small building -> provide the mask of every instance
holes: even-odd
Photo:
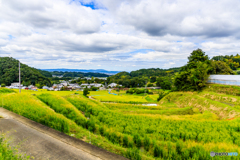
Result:
[[[49,89],[49,87],[45,86],[43,86],[42,89]]]
[[[113,83],[112,83],[107,86],[113,88],[117,86],[119,84]]]
[[[51,87],[47,90],[51,91],[55,90]]]
[[[236,85],[240,86],[240,75],[210,75],[208,79],[208,83],[218,84],[229,85]]]

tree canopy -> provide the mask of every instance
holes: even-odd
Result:
[[[209,75],[212,74],[233,74],[233,72],[229,66],[224,62],[223,61],[221,62],[213,60],[209,60],[209,58],[201,49],[197,49],[192,52],[188,58],[188,62],[186,66],[181,67],[180,72],[175,76],[174,83],[176,90],[184,90],[182,91],[194,90],[198,91],[205,87]]]
[[[1,67],[0,74],[0,84],[10,85],[11,83],[15,82],[19,82],[19,70],[18,65],[19,67],[19,61],[13,58],[5,57],[0,57],[0,69]],[[37,84],[41,86],[47,85],[50,86],[51,84],[50,80],[41,74],[38,69],[33,68],[21,63],[21,80],[23,85],[31,85],[31,84],[35,85]]]

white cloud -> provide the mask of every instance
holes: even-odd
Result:
[[[204,1],[176,0],[169,1],[165,0],[158,1],[150,0],[118,0],[114,1],[106,0],[95,0],[95,5],[102,9],[92,10],[91,8],[82,6],[78,2],[74,1],[70,3],[70,0],[36,0],[32,1],[28,0],[8,0],[6,1],[0,0],[0,56],[11,56],[18,59],[27,64],[37,68],[91,68],[94,66],[105,69],[112,70],[129,70],[141,68],[149,68],[154,67],[163,68],[181,66],[185,64],[188,56],[194,49],[201,48],[210,56],[222,54],[234,54],[239,53],[240,47],[240,25],[239,21],[240,17],[240,2],[236,0],[231,1],[221,0]],[[90,0],[84,0],[85,4],[91,2]]]

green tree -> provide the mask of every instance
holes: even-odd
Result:
[[[87,87],[85,87],[83,91],[83,95],[87,97],[88,94],[90,93]]]
[[[208,74],[217,74],[230,75],[234,74],[230,67],[227,65],[228,64],[222,61],[218,61],[212,60],[211,63],[211,68],[209,70]]]
[[[208,73],[210,69],[211,65],[211,61],[210,61],[208,56],[200,49],[196,49],[198,50],[194,50],[191,54],[189,58],[188,56],[189,61],[187,65],[182,67],[180,70],[180,73],[176,74],[174,81],[174,86],[175,86],[177,90],[185,90],[183,91],[192,90],[201,90],[204,86],[205,88],[207,80],[208,76]]]
[[[1,87],[5,87],[7,86],[3,83],[2,82]]]

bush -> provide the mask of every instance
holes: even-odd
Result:
[[[158,101],[159,101],[164,97],[169,94],[169,92],[165,93],[167,92],[161,91],[159,92],[159,96],[157,100]]]
[[[162,148],[161,148],[157,145],[155,145],[154,150],[154,157],[162,157]]]
[[[146,136],[145,135],[144,142],[144,148],[147,152],[149,150],[150,146],[150,139]]]
[[[124,134],[123,141],[123,145],[124,147],[128,147],[129,143],[128,145],[128,137],[125,135]]]
[[[12,90],[5,88],[0,88],[0,93],[14,93],[16,91]]]
[[[125,156],[131,160],[141,160],[141,157],[139,153],[139,150],[135,148],[136,149],[128,149],[125,154]]]
[[[87,129],[92,132],[94,132],[96,129],[95,122],[94,121],[90,119],[90,120],[87,121]]]
[[[102,126],[100,126],[99,131],[102,136],[104,133],[104,127]]]
[[[96,87],[92,87],[91,90],[94,91],[98,90],[98,88]]]
[[[142,143],[139,135],[137,134],[135,134],[133,138],[133,140],[137,147],[140,148],[142,145]]]
[[[2,82],[1,87],[5,87],[7,86],[3,83]]]
[[[183,143],[182,145],[181,141],[178,141],[176,144],[176,152],[181,155],[182,153]]]

